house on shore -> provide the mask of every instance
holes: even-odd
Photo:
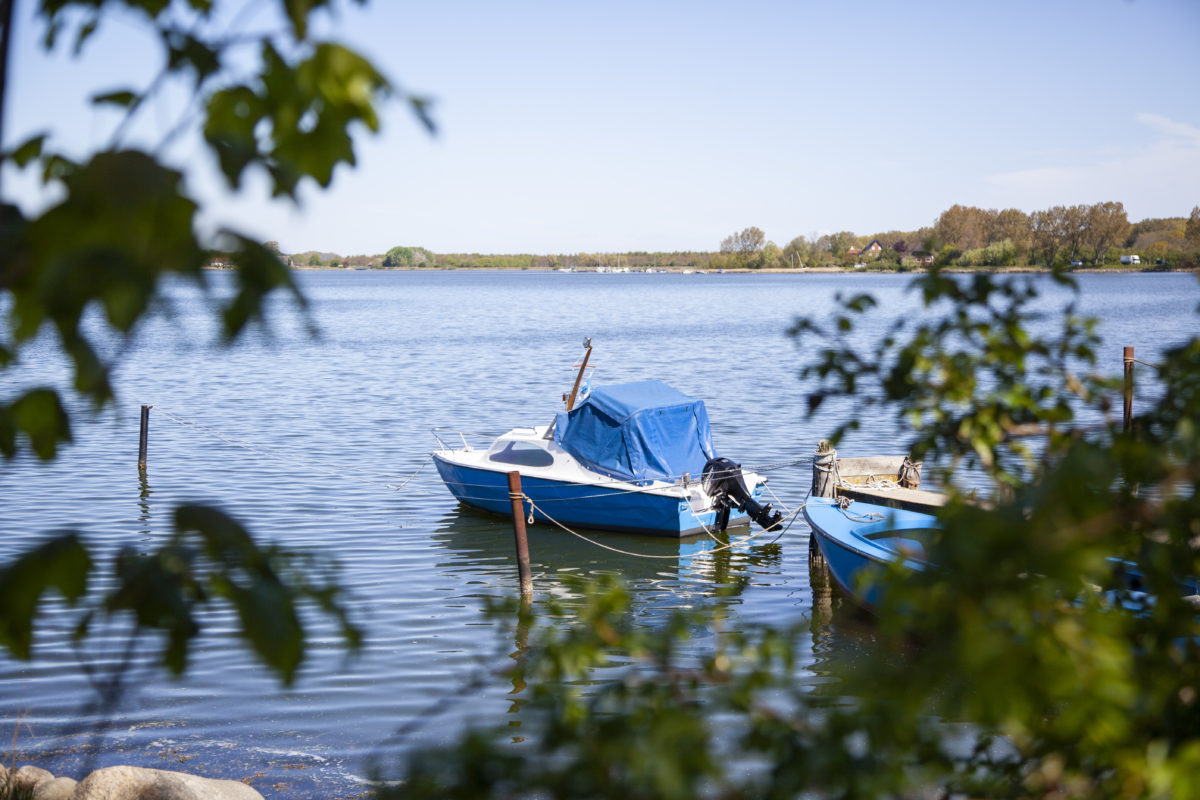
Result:
[[[877,239],[873,239],[870,244],[861,249],[854,247],[849,248],[846,253],[847,257],[864,258],[873,258],[877,257],[882,253],[884,249]]]

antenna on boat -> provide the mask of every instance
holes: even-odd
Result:
[[[592,349],[591,338],[587,336],[584,340],[585,355],[581,364],[572,389],[568,397],[564,398],[566,403],[566,409],[568,412],[572,410],[589,360]]]
[[[585,351],[585,355],[579,369],[571,391],[568,395],[564,393],[563,398],[568,412],[573,409],[588,363],[592,349],[591,341],[591,337],[585,337],[583,344]],[[557,420],[557,416],[548,427],[546,432],[543,438],[548,440],[553,437]]]

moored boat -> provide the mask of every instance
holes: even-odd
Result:
[[[449,491],[463,504],[506,515],[513,513],[507,480],[508,472],[520,473],[524,507],[534,521],[551,522],[572,528],[591,528],[681,537],[748,524],[752,519],[769,528],[779,521],[780,515],[761,502],[766,479],[715,454],[705,403],[656,380],[597,387],[576,403],[576,397],[587,361],[586,357],[564,411],[558,413],[551,425],[515,428],[480,447],[472,446],[467,435],[458,434],[462,447],[453,447],[444,429],[434,430],[441,446],[431,456]]]
[[[810,497],[805,506],[804,512],[813,534],[810,547],[816,546],[828,565],[829,572],[842,591],[868,610],[877,609],[881,597],[877,579],[889,564],[896,562],[915,572],[927,569],[929,565],[926,556],[931,540],[940,530],[936,517],[926,513],[839,498]]]

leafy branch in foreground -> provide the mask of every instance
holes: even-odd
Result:
[[[637,617],[622,587],[596,584],[574,623],[546,614],[518,672],[533,688],[522,714],[523,743],[513,742],[510,729],[473,728],[453,746],[418,753],[405,762],[395,797],[511,797],[732,798],[839,797],[1200,798],[1200,598],[1194,596],[1200,564],[1200,336],[1164,352],[1156,377],[1163,391],[1130,433],[1103,419],[1109,378],[1082,370],[1092,363],[1093,325],[1064,309],[1060,327],[1030,312],[1037,285],[989,275],[960,280],[935,275],[917,280],[928,302],[946,305],[858,352],[846,339],[826,353],[814,377],[836,379],[823,389],[874,393],[859,415],[894,409],[899,425],[934,458],[975,460],[1004,488],[987,508],[968,504],[956,493],[940,517],[942,533],[928,550],[929,569],[915,574],[896,565],[877,574],[883,598],[869,646],[858,650],[835,682],[815,687],[795,673],[809,644],[805,628],[731,623],[720,603],[676,614],[660,625]],[[1032,459],[1012,445],[1014,428],[1036,422],[1044,440]],[[839,329],[847,335],[874,301],[851,299]],[[809,320],[796,327],[807,335],[819,327]],[[1080,408],[1094,412],[1084,425]]]
[[[148,554],[127,545],[112,556],[115,581],[106,583],[107,589],[88,592],[88,584],[100,572],[96,557],[78,532],[60,533],[17,557],[0,571],[0,644],[14,656],[25,660],[32,656],[35,624],[40,606],[51,591],[80,611],[74,637],[82,641],[98,621],[128,622],[130,639],[141,640],[151,631],[160,634],[163,643],[156,661],[177,676],[186,670],[192,642],[201,632],[200,611],[224,605],[236,612],[240,635],[260,658],[286,685],[293,682],[306,654],[302,608],[319,611],[335,619],[346,644],[353,650],[361,646],[361,630],[350,620],[334,565],[276,546],[258,546],[242,526],[222,512],[204,506],[184,505],[175,510],[175,534],[165,543]],[[129,665],[124,663],[110,679],[121,677]]]
[[[908,289],[921,295],[923,310],[896,320],[872,346],[861,350],[855,344],[856,324],[876,307],[872,295],[839,297],[840,306],[832,325],[804,317],[790,331],[801,340],[815,339],[822,343],[817,362],[803,367],[801,378],[816,381],[808,396],[809,414],[815,414],[830,397],[853,397],[856,410],[835,429],[834,441],[859,427],[860,420],[875,414],[892,415],[898,430],[911,431],[913,456],[940,455],[944,481],[948,486],[959,467],[980,468],[1000,487],[1013,489],[1032,480],[1070,436],[1077,434],[1081,415],[1102,424],[1108,419],[1115,382],[1095,373],[1097,338],[1094,321],[1078,316],[1071,305],[1052,314],[1034,310],[1037,278],[1019,277],[997,280],[993,275],[953,276],[935,269],[915,278]],[[1036,454],[1021,438],[1031,433],[1044,435],[1046,447]],[[1075,279],[1056,271],[1049,277],[1059,284],[1077,291]]]
[[[24,347],[44,330],[52,331],[73,369],[73,390],[100,407],[112,400],[111,374],[123,350],[101,344],[125,341],[140,320],[159,305],[163,278],[179,275],[206,289],[205,268],[212,245],[229,254],[238,291],[220,302],[223,340],[234,341],[251,322],[262,322],[263,300],[276,289],[289,293],[301,309],[305,300],[279,258],[252,237],[231,229],[221,230],[214,241],[204,241],[196,229],[200,206],[186,191],[184,176],[164,155],[180,131],[198,128],[228,187],[237,190],[249,168],[267,176],[273,196],[294,199],[306,178],[325,188],[339,165],[354,165],[353,135],[356,129],[379,130],[378,104],[395,95],[408,100],[421,122],[432,131],[427,101],[400,91],[365,57],[338,43],[309,39],[310,15],[334,3],[278,1],[275,11],[282,24],[278,30],[230,35],[223,28],[225,3],[130,0],[99,5],[89,0],[41,2],[37,13],[46,27],[45,48],[50,51],[64,31],[75,29],[75,54],[80,53],[110,15],[121,13],[124,21],[137,21],[162,51],[162,68],[142,89],[119,87],[96,94],[94,104],[124,110],[108,148],[79,160],[53,148],[53,133],[39,133],[0,156],[0,163],[38,172],[47,196],[59,198],[43,211],[29,217],[0,193],[0,291],[11,300],[6,330],[0,337],[0,369],[14,369]],[[0,454],[11,458],[25,440],[40,458],[52,458],[59,444],[70,440],[69,419],[57,389],[43,387],[0,399]],[[155,147],[143,148],[128,143],[135,118],[162,97],[168,87],[181,87],[191,97],[181,120]],[[80,325],[86,311],[95,307],[103,312],[103,329]],[[13,4],[5,2],[0,23],[6,41],[12,34]],[[4,70],[0,91],[1,108],[10,72]]]
[[[237,190],[249,169],[265,174],[274,196],[294,200],[307,179],[325,188],[338,166],[355,164],[353,140],[359,129],[379,130],[379,104],[392,97],[406,99],[421,123],[432,130],[427,101],[396,89],[369,60],[346,46],[310,37],[312,17],[339,4],[330,0],[278,0],[271,5],[277,29],[254,32],[225,4],[206,0],[42,0],[35,9],[49,53],[65,34],[73,33],[73,54],[79,57],[113,16],[144,34],[161,55],[158,71],[141,87],[108,87],[93,96],[93,105],[121,112],[107,148],[77,157],[63,150],[53,131],[36,134],[0,155],[0,175],[12,168],[33,172],[42,185],[46,208],[28,214],[0,190],[0,377],[17,374],[24,351],[37,337],[50,336],[71,367],[71,387],[40,386],[0,392],[0,458],[11,460],[27,452],[51,461],[72,435],[69,397],[79,397],[97,410],[114,401],[112,378],[140,323],[150,314],[168,310],[164,283],[178,277],[209,291],[204,269],[214,246],[234,265],[232,295],[208,296],[216,309],[223,344],[231,344],[252,325],[266,325],[266,302],[276,292],[286,293],[304,315],[307,302],[278,254],[245,233],[226,228],[210,241],[197,230],[201,204],[189,194],[183,169],[168,158],[173,144],[187,133],[206,146],[228,187]],[[256,543],[245,529],[217,509],[183,505],[175,511],[175,536],[149,555],[126,547],[114,557],[110,576],[78,533],[57,534],[0,566],[0,644],[16,658],[30,659],[39,615],[52,592],[84,609],[75,635],[82,643],[100,621],[128,623],[128,644],[106,673],[83,659],[104,712],[115,711],[146,633],[159,632],[163,642],[157,663],[178,675],[186,669],[201,610],[224,604],[237,612],[242,639],[285,684],[293,681],[304,658],[303,608],[313,608],[335,619],[349,648],[358,648],[361,633],[348,619],[335,573],[318,560]],[[171,114],[166,96],[176,90],[188,98],[180,117],[156,143],[137,142],[139,116],[152,107]],[[0,3],[0,114],[14,73],[7,69],[14,32],[14,2]],[[88,592],[89,579],[110,589]],[[0,116],[0,142],[10,121]]]

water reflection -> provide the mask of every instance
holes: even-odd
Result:
[[[827,564],[815,541],[810,536],[809,547],[809,578],[813,600],[810,630],[812,637],[812,661],[807,670],[818,679],[815,683],[836,686],[847,669],[860,662],[874,640],[874,619],[842,591],[833,578]],[[832,689],[825,692],[836,694],[838,690]]]
[[[553,526],[537,524],[528,526],[528,542],[536,592],[570,593],[559,579],[565,575],[590,576],[619,575],[637,595],[651,595],[657,590],[669,590],[674,594],[713,594],[717,588],[733,587],[744,578],[748,569],[778,568],[781,560],[779,546],[747,540],[748,529],[739,529],[726,534],[702,535],[680,539],[591,530],[574,533]],[[515,587],[517,579],[514,537],[511,520],[458,505],[436,521],[430,539],[446,552],[437,564],[438,569],[475,571],[480,581],[503,577]]]
[[[139,475],[138,516],[138,532],[147,542],[152,538],[151,509],[150,499],[152,492],[145,467],[140,467]]]

